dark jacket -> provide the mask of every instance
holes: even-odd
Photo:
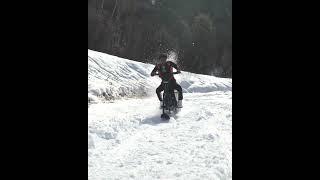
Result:
[[[151,75],[152,76],[154,76],[158,70],[159,76],[163,81],[165,81],[173,80],[175,81],[174,77],[173,74],[173,68],[174,68],[178,71],[180,71],[176,64],[170,61],[166,61],[168,62],[157,64],[156,64],[155,68],[152,70]]]

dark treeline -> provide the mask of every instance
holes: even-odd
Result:
[[[170,53],[174,52],[178,58],[178,64],[182,70],[203,74],[214,75],[222,77],[232,77],[232,0],[88,0],[88,48],[94,50],[142,62],[154,63],[160,53]]]

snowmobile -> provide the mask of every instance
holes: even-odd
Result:
[[[178,112],[177,100],[178,98],[178,92],[170,87],[169,86],[169,81],[162,81],[162,82],[164,85],[163,99],[162,110],[161,119],[165,120],[169,120],[170,118],[169,114]],[[181,72],[173,72],[173,74],[178,74]],[[159,75],[157,72],[156,75]]]

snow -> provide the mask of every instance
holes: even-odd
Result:
[[[155,65],[133,61],[94,51],[88,50],[88,102],[96,102],[135,97],[146,97],[154,95],[156,87],[160,84],[161,80],[157,77],[151,77],[150,74]],[[199,92],[224,91],[231,91],[232,87],[232,80],[224,78],[217,78],[213,76],[195,74],[182,71],[182,73],[175,76],[176,80],[182,87],[184,92]],[[94,100],[93,96],[97,97]]]
[[[150,77],[150,73],[154,66],[88,50],[88,71],[89,75],[88,94],[89,105],[88,113],[88,166],[89,180],[112,179],[212,179],[216,180],[232,179],[232,80],[228,79],[185,72],[175,76],[184,91],[183,107],[177,114],[173,114],[168,122],[161,121],[159,103],[154,90],[160,83],[159,77]],[[104,92],[108,95],[103,96]]]

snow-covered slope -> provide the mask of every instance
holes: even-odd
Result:
[[[160,79],[157,77],[151,77],[150,74],[155,65],[137,62],[102,53],[94,51],[88,50],[88,97],[90,102],[98,102],[105,99],[109,100],[112,99],[118,99],[122,97],[137,97],[154,95],[155,89],[160,83]],[[184,92],[208,92],[220,90],[225,91],[230,91],[232,86],[232,79],[218,78],[211,76],[194,74],[186,72],[174,76],[182,87]]]
[[[159,103],[154,90],[160,83],[160,78],[148,76],[154,66],[124,59],[88,50],[89,75],[88,94],[90,101],[100,102],[106,99],[116,99],[110,103],[96,103],[89,106],[88,113],[88,166],[89,180],[116,179],[143,179],[147,180],[158,179],[200,179],[227,180],[232,179],[232,80],[184,72],[175,76],[178,82],[184,89],[183,107],[179,113],[172,115],[169,122],[163,122],[160,118],[161,111],[159,107]],[[108,94],[103,98],[102,93]],[[137,97],[135,98],[122,98],[124,97]]]

